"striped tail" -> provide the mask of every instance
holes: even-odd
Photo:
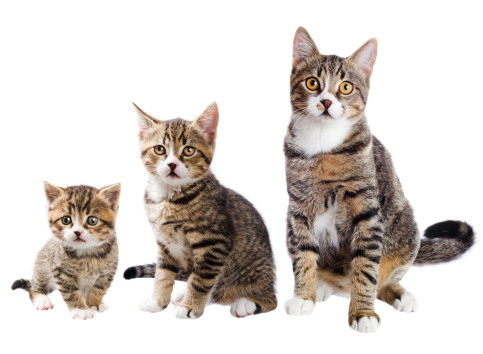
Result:
[[[426,229],[424,234],[425,238],[421,239],[421,243],[420,248],[415,260],[414,264],[419,265],[432,264],[451,261],[457,259],[469,249],[474,243],[474,232],[471,226],[465,222],[448,220],[434,224]]]
[[[156,270],[156,263],[151,263],[153,264],[149,264],[134,266],[130,267],[126,269],[123,276],[126,280],[137,278],[154,278]],[[189,274],[186,274],[181,271],[176,274],[175,280],[187,281]]]
[[[19,288],[23,289],[27,291],[30,291],[31,287],[31,283],[30,280],[24,279],[18,279],[12,284],[11,289],[14,290]]]

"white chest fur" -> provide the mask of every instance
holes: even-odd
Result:
[[[337,204],[336,204],[326,209],[322,214],[318,214],[315,219],[313,225],[313,236],[315,239],[314,241],[323,248],[326,247],[332,247],[339,248],[339,239],[336,226],[336,222]]]

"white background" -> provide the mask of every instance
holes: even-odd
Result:
[[[282,143],[290,115],[289,80],[293,36],[298,26],[307,27],[322,53],[348,56],[372,36],[380,41],[366,113],[373,131],[392,153],[396,168],[421,229],[444,219],[463,219],[482,231],[481,143],[482,43],[481,8],[475,2],[358,2],[318,1],[265,2],[259,1],[228,2],[66,1],[2,2],[0,6],[1,223],[1,351],[82,353],[87,352],[234,352],[372,352],[480,352],[482,323],[482,252],[479,244],[461,260],[445,265],[411,269],[402,282],[419,299],[420,311],[413,314],[399,313],[383,302],[375,303],[383,324],[377,333],[368,336],[351,331],[347,324],[348,299],[334,297],[318,305],[310,317],[289,317],[282,306],[292,293],[293,277],[285,245],[285,213],[287,204]],[[228,307],[213,305],[196,321],[174,319],[171,306],[162,313],[148,314],[137,309],[138,302],[151,295],[152,279],[124,280],[121,275],[126,267],[155,261],[155,243],[143,209],[143,192],[146,180],[137,145],[137,122],[131,101],[159,119],[194,118],[214,99],[220,107],[220,121],[213,170],[223,184],[236,190],[253,202],[267,222],[277,263],[279,308],[270,313],[243,319],[231,318]],[[50,236],[46,218],[43,180],[59,185],[89,184],[98,187],[120,182],[122,189],[117,228],[120,247],[120,264],[117,276],[105,299],[111,309],[89,321],[73,321],[58,292],[51,295],[56,306],[52,312],[34,311],[25,292],[9,290],[14,279],[30,277],[36,253]]]

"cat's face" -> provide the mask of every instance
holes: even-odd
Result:
[[[135,106],[138,112],[139,134],[141,158],[149,174],[163,183],[170,186],[182,186],[198,180],[207,174],[214,153],[216,129],[218,122],[218,111],[216,103],[212,103],[198,118],[191,122],[179,118],[166,121],[160,121],[150,116]]]
[[[120,184],[116,184],[99,189],[87,186],[75,186],[64,188],[58,187],[44,181],[44,186],[48,204],[48,213],[50,228],[55,237],[59,239],[69,246],[76,249],[87,249],[100,246],[115,235],[114,227],[120,193]]]
[[[291,101],[293,113],[301,119],[306,118],[323,122],[338,120],[355,120],[364,111],[369,90],[369,80],[376,57],[377,43],[375,39],[368,40],[361,48],[348,58],[343,58],[333,55],[321,55],[307,31],[300,26],[295,35],[293,53],[293,66],[291,76]]]

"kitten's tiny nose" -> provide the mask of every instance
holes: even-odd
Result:
[[[78,237],[80,237],[82,233],[81,231],[74,231],[74,234]]]
[[[174,163],[168,163],[169,168],[170,166],[171,171],[174,171],[176,169],[177,165]]]
[[[332,102],[333,101],[327,100],[322,100],[321,102],[326,109],[327,109],[331,106]]]

